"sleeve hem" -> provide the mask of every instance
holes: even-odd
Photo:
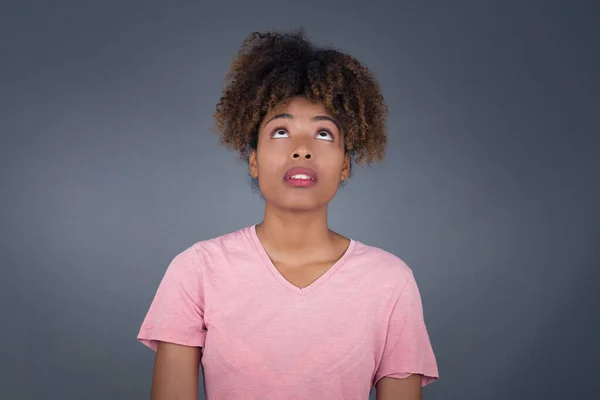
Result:
[[[205,331],[199,334],[195,331],[193,335],[174,331],[160,331],[142,328],[137,336],[137,340],[144,345],[156,352],[158,346],[158,342],[165,342],[194,347],[204,347],[206,336]]]
[[[422,387],[426,386],[430,384],[439,379],[439,373],[434,369],[415,369],[411,370],[407,370],[403,372],[388,372],[375,375],[374,386],[378,383],[378,381],[385,377],[398,378],[402,379],[414,374],[422,375]]]

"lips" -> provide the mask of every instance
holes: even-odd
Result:
[[[301,167],[293,167],[286,172],[284,176],[284,180],[287,181],[293,180],[294,181],[300,180],[309,181],[315,182],[317,179],[317,175],[315,171],[309,168]]]

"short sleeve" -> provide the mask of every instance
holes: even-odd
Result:
[[[375,384],[384,377],[404,378],[412,374],[423,374],[422,386],[428,385],[439,378],[436,359],[430,341],[424,320],[421,297],[412,270],[407,281],[395,302],[388,323],[383,354],[375,375]]]
[[[196,249],[193,245],[179,254],[171,261],[160,283],[156,293],[140,329],[137,339],[143,344],[156,351],[159,341],[203,348],[206,336],[206,328],[204,322],[204,298],[200,258]]]

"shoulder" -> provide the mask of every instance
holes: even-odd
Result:
[[[249,226],[238,230],[207,239],[197,241],[175,255],[174,260],[180,261],[184,261],[192,265],[223,264],[228,264],[230,259],[239,254],[248,254],[248,246],[252,246],[252,239]]]
[[[353,255],[353,259],[369,272],[376,277],[376,280],[385,286],[390,286],[394,291],[403,286],[410,281],[414,279],[413,269],[401,258],[397,255],[391,252],[378,247],[365,244],[360,242],[356,242],[356,246]]]
[[[384,249],[359,242],[357,242],[354,254],[355,258],[367,263],[380,272],[384,272],[403,276],[412,275],[413,271],[405,261],[397,255]]]

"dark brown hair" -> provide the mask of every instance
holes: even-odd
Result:
[[[316,47],[304,37],[304,32],[300,31],[287,33],[269,32],[263,33],[255,32],[244,41],[225,79],[226,85],[215,112],[216,128],[222,144],[238,152],[241,158],[247,160],[250,149],[256,149],[260,123],[270,110],[297,96],[302,96],[311,101],[320,102],[340,123],[344,135],[345,147],[353,160],[360,164],[383,159],[385,146],[387,141],[385,121],[388,113],[379,85],[370,71],[352,56],[333,49]]]

